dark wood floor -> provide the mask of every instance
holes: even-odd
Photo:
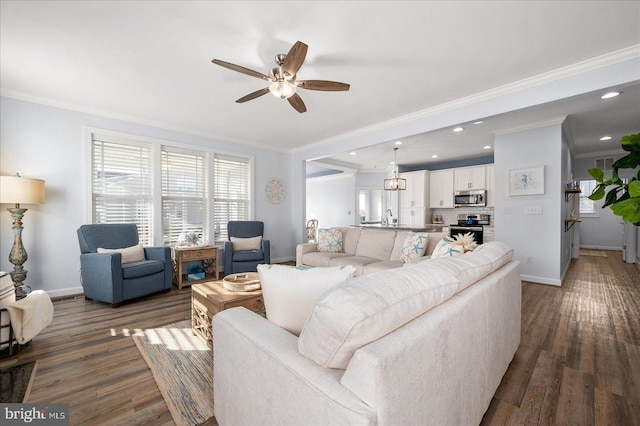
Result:
[[[592,252],[573,261],[562,288],[523,282],[522,343],[483,420],[483,425],[573,425],[639,425],[640,401],[640,270],[635,265],[622,263],[620,252]],[[80,298],[56,301],[54,322],[16,356],[0,361],[1,367],[39,359],[38,370],[29,402],[64,402],[70,404],[71,425],[123,424],[174,424],[150,372],[130,336],[137,331],[190,318],[190,288],[152,296],[112,309],[105,305]]]

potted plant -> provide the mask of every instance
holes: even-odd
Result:
[[[613,186],[606,194],[605,202],[603,208],[609,206],[614,214],[635,225],[640,227],[640,171],[626,184],[618,175],[619,169],[630,169],[634,170],[640,166],[640,133],[622,137],[621,140],[622,149],[630,153],[613,163],[613,170],[611,178],[605,180],[603,171],[597,168],[592,168],[588,170],[589,174],[596,180],[598,184],[588,198],[592,200],[599,200],[605,197],[606,187]]]

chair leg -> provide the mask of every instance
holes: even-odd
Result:
[[[117,308],[122,304],[120,303],[109,303],[109,306],[112,308]]]
[[[88,301],[93,300],[85,295],[84,298],[84,299]]]
[[[171,288],[166,288],[168,289],[163,289],[162,291],[163,293],[167,293],[170,292]]]

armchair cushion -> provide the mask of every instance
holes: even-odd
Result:
[[[246,238],[236,237],[230,237],[232,244],[232,248],[234,251],[253,250],[260,250],[262,242],[262,236],[257,236],[255,237]]]
[[[254,261],[263,260],[264,255],[262,250],[247,250],[243,251],[234,251],[232,255],[232,260],[235,262],[239,262]]]
[[[145,259],[145,255],[144,250],[141,243],[130,247],[112,249],[108,249],[100,247],[96,248],[98,253],[111,253],[118,252],[122,254],[122,264],[128,264],[128,263],[144,261]]]
[[[122,275],[124,279],[135,278],[150,275],[155,273],[162,272],[165,268],[164,262],[155,260],[142,260],[144,261],[139,261],[127,263],[122,265]]]

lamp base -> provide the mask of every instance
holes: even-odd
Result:
[[[26,261],[28,256],[22,242],[21,235],[23,227],[22,226],[22,218],[27,209],[15,207],[6,209],[11,213],[13,220],[13,224],[12,229],[14,233],[14,242],[9,255],[9,260],[14,266],[14,270],[10,274],[15,287],[16,299],[17,300],[24,298],[28,294],[25,292],[23,282],[26,278],[27,272],[22,266]]]

